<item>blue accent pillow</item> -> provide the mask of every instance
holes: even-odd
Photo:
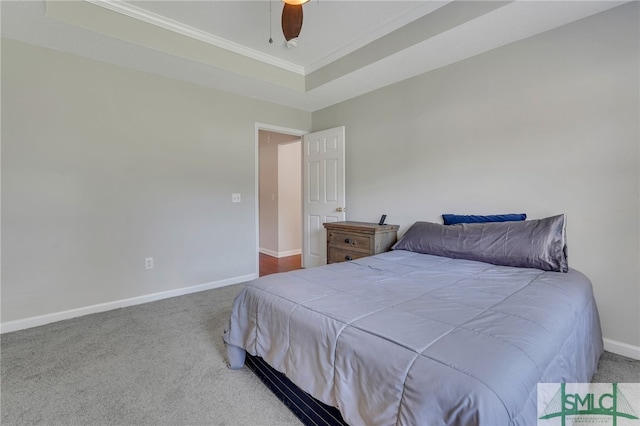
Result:
[[[444,225],[451,225],[459,223],[476,223],[497,222],[518,221],[522,221],[526,220],[527,215],[523,213],[521,214],[510,214],[488,215],[468,215],[442,214]]]

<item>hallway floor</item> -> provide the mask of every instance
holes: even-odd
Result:
[[[301,269],[301,255],[296,255],[279,258],[273,257],[259,252],[259,267],[260,271],[258,275],[263,276],[275,273]]]

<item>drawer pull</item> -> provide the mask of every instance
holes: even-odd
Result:
[[[345,259],[346,261],[350,261],[353,260],[352,257],[353,256],[347,255],[346,254]]]
[[[345,241],[345,243],[349,244],[353,244],[353,242],[350,238],[346,238]]]

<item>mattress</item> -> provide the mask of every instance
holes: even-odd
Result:
[[[339,410],[346,422],[352,425],[389,425],[438,424],[477,425],[536,424],[536,383],[547,382],[590,382],[603,349],[600,323],[590,281],[581,273],[572,269],[565,273],[519,268],[397,250],[358,260],[263,277],[248,283],[235,299],[228,328],[223,335],[231,368],[242,368],[246,352],[262,359],[316,399]]]

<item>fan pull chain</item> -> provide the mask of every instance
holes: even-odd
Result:
[[[272,0],[269,0],[269,36],[270,36],[268,41],[271,45],[273,43],[272,34]]]

